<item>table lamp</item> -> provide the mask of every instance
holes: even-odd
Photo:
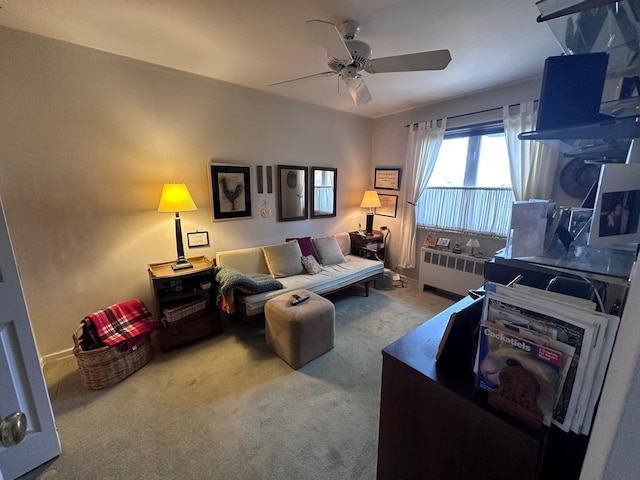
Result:
[[[198,210],[185,184],[164,184],[161,195],[158,207],[158,212],[175,212],[175,225],[177,249],[177,261],[171,265],[173,270],[179,270],[194,267],[185,257],[182,237],[180,211],[191,211]]]
[[[478,240],[474,238],[471,238],[466,244],[467,247],[471,247],[471,256],[475,256],[475,248],[481,247],[480,246],[480,244]]]
[[[369,208],[369,211],[367,213],[365,234],[372,235],[373,231],[374,209],[381,206],[380,200],[376,191],[365,191],[360,207],[365,208]]]

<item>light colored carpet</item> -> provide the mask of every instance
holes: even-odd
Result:
[[[382,357],[381,349],[453,303],[453,299],[419,291],[414,282],[405,283],[406,287],[384,291],[372,289],[368,298],[364,297],[362,287],[356,287],[330,297],[336,308],[336,339],[334,349],[295,371],[265,347],[264,325],[229,321],[223,334],[198,341],[165,354],[158,353],[150,363],[120,383],[104,390],[88,391],[82,386],[74,356],[44,365],[63,450],[60,456],[26,475],[22,479],[174,479],[375,479]]]

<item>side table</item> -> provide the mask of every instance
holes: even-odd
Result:
[[[188,258],[194,267],[187,270],[174,271],[171,267],[172,262],[158,263],[148,265],[148,272],[154,301],[153,310],[160,324],[157,333],[160,350],[167,353],[174,347],[212,334],[221,333],[223,329],[219,313],[215,306],[214,273],[214,266],[212,260],[205,256]]]
[[[383,232],[374,230],[370,235],[361,234],[357,232],[349,232],[351,243],[351,250],[353,254],[381,261],[384,261],[385,250],[384,237]]]

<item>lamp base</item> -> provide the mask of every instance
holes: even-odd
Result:
[[[186,269],[193,268],[192,264],[186,260],[178,260],[177,262],[171,265],[171,266],[174,271]]]
[[[372,212],[368,212],[366,218],[366,228],[365,232],[368,236],[373,234],[373,229],[374,215]]]

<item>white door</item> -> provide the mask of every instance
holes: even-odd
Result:
[[[11,480],[33,469],[60,454],[60,443],[49,398],[40,364],[33,334],[1,202],[0,200],[0,421],[5,420],[0,431],[0,479]],[[26,418],[26,433],[21,441],[15,444],[15,432],[25,425]],[[12,441],[12,423],[14,437]]]

